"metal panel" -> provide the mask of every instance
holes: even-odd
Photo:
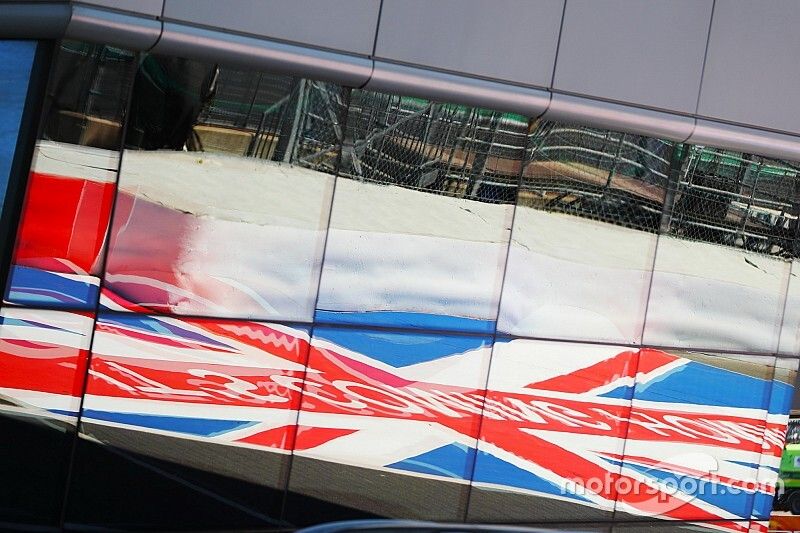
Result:
[[[166,22],[163,33],[153,51],[155,53],[215,61],[234,67],[269,70],[277,74],[285,73],[330,81],[350,86],[361,86],[369,79],[372,62],[368,59],[243,36]]]
[[[0,17],[0,38],[7,39],[52,39],[61,37],[70,17],[71,9],[67,4],[44,3],[25,3],[23,4],[3,4],[2,9],[2,17]]]
[[[338,511],[326,510],[325,520],[341,520],[365,513],[423,520],[452,521],[464,519],[475,447],[481,422],[481,410],[468,407],[451,419],[432,408],[420,409],[412,403],[431,390],[458,391],[467,402],[483,399],[478,392],[486,383],[492,346],[491,337],[403,331],[389,332],[365,328],[341,328],[317,326],[314,330],[309,353],[288,490],[299,497],[287,497],[284,518],[295,525],[320,522],[319,514],[307,512],[313,506],[306,497],[313,498],[322,509],[328,501],[342,507]],[[348,390],[336,396],[337,407],[325,403],[327,383],[347,383]],[[431,364],[438,369],[431,380]],[[344,362],[357,360],[357,368]],[[398,494],[404,494],[402,504],[398,505]]]
[[[68,521],[81,524],[80,530],[111,523],[144,529],[263,528],[279,514],[289,457],[280,451],[283,443],[293,443],[301,392],[285,387],[280,392],[254,396],[244,405],[244,395],[231,400],[232,409],[247,414],[239,418],[216,419],[212,395],[202,391],[197,375],[229,376],[253,390],[264,386],[273,375],[300,381],[308,353],[308,332],[303,328],[281,326],[268,323],[179,318],[163,316],[103,314],[97,322],[85,399],[81,406],[80,436],[85,440],[75,458]],[[130,384],[133,374],[155,382],[179,382],[184,396],[140,392]],[[190,363],[165,346],[199,341],[226,346],[226,351],[197,350]],[[267,342],[247,343],[248,334],[263,338],[287,339],[286,349],[276,349]],[[145,398],[150,407],[125,408],[132,398]],[[171,333],[160,339],[147,333],[153,325]],[[87,454],[97,443],[118,452],[109,457],[97,449]],[[153,470],[150,461],[171,465],[169,472]],[[108,387],[108,375],[118,376],[121,387]],[[57,364],[40,364],[30,369],[57,370]],[[131,455],[147,458],[147,462],[125,460]],[[106,475],[93,475],[99,461]],[[137,498],[124,498],[124,492],[136,491]],[[205,472],[203,479],[192,478],[192,472]],[[199,403],[184,401],[193,395]]]
[[[19,530],[32,529],[52,531],[59,523],[68,477],[68,468],[81,397],[93,321],[93,314],[43,310],[4,308],[0,314],[0,377],[3,389],[3,408],[0,412],[0,425],[3,435],[14,435],[5,441],[0,461],[4,482],[0,487],[0,497],[5,503],[0,512],[5,529]],[[32,527],[9,526],[14,521],[27,522]],[[48,357],[40,357],[43,350],[48,352]]]
[[[481,76],[546,87],[550,84],[555,58],[564,0],[497,0],[490,2],[479,0],[384,0],[375,53],[377,57]]]
[[[792,263],[785,304],[779,344],[777,353],[797,356],[800,355],[800,281],[797,280],[800,275],[800,261],[794,259]]]
[[[758,154],[763,156],[781,159],[800,160],[800,136],[787,135],[750,128],[730,125],[706,120],[698,119],[694,131],[687,142],[695,144],[725,148],[748,153]]]
[[[152,55],[141,65],[137,80],[156,79],[156,73],[169,81],[150,85],[138,80],[132,99],[126,148],[121,167],[115,213],[120,213],[111,228],[105,270],[106,294],[136,305],[121,305],[126,310],[134,312],[139,305],[178,315],[310,322],[313,316],[340,143],[337,133],[344,118],[347,92],[339,86],[266,74],[251,78],[244,73],[220,69],[214,96],[203,96],[212,65],[198,65],[187,73],[184,61]],[[153,124],[161,120],[185,134],[167,134]],[[149,238],[157,227],[162,241],[173,243],[168,249]],[[202,146],[206,152],[181,152],[183,145]],[[204,295],[188,301],[177,295],[190,292]],[[264,201],[265,197],[282,198],[277,206]],[[179,99],[193,96],[197,99],[182,106]],[[188,131],[191,126],[200,142],[193,142]],[[164,98],[152,97],[157,90]]]
[[[691,133],[694,126],[694,120],[689,117],[584,98],[567,95],[553,94],[550,105],[544,117],[548,120],[577,123],[590,126],[603,128],[678,141],[683,142]]]
[[[158,39],[161,32],[161,22],[141,17],[81,6],[74,6],[64,37],[72,39],[89,41],[104,44],[110,44],[132,50],[146,50],[152,47]]]
[[[535,117],[542,114],[549,104],[550,94],[546,91],[444,73],[417,68],[376,61],[373,73],[365,88],[370,90],[395,93],[429,99],[435,101],[444,101],[513,112]]]
[[[755,3],[744,0],[718,0],[715,6],[698,114],[731,121],[800,133],[800,109],[797,105],[797,88],[800,83],[800,72],[797,68],[797,58],[800,51],[800,34],[796,31],[800,18],[800,4],[792,0],[779,0]]]
[[[522,168],[529,119],[518,115],[506,116],[493,110],[444,105],[365,91],[353,91],[347,119],[348,140],[338,173],[315,314],[316,322],[475,332],[491,334],[498,311],[501,277],[509,240],[517,182]],[[474,135],[474,142],[463,139]]]
[[[161,17],[164,0],[81,0],[81,3],[89,4],[101,7],[133,12],[139,14],[154,17]]]
[[[571,0],[566,7],[554,81],[555,89],[637,104],[690,113],[695,111],[700,84],[704,54],[712,8],[712,0],[677,0],[669,2],[643,2],[636,0]]]
[[[719,479],[734,480],[739,483],[757,479],[775,364],[775,357],[686,351],[670,351],[643,349],[640,354],[633,392],[620,479],[628,479],[618,484],[615,519],[617,523],[640,519],[642,506],[649,510],[645,516],[662,519],[705,520],[718,518],[721,509],[734,518],[746,518],[751,515],[754,499],[767,497],[768,489],[757,483],[753,491],[732,491],[720,495],[712,485]],[[683,531],[671,526],[667,529],[619,529],[620,533],[667,532]],[[723,431],[741,431],[746,428],[752,432],[747,438],[733,439],[722,437]],[[671,485],[675,481],[675,491],[654,494],[649,483]],[[692,483],[685,482],[686,464],[692,464]],[[721,531],[754,531],[729,526]],[[654,422],[662,417],[666,423],[657,429]],[[725,427],[720,433],[708,431],[709,427]],[[711,531],[704,528],[697,528],[698,533]]]
[[[662,140],[541,120],[539,127],[528,135],[527,145],[531,151],[524,167],[518,195],[498,321],[498,331],[516,336],[633,344],[640,344],[656,247],[657,235],[673,144]]]
[[[487,382],[484,414],[482,418],[469,503],[468,522],[531,523],[569,518],[573,520],[596,521],[612,519],[613,496],[595,505],[585,506],[586,499],[570,490],[569,484],[540,482],[544,476],[554,480],[564,475],[583,487],[606,477],[615,480],[620,473],[620,464],[595,459],[608,455],[623,456],[633,387],[619,387],[612,401],[605,394],[607,384],[629,380],[635,373],[640,350],[623,347],[596,344],[542,341],[530,339],[497,339],[493,347],[491,366]],[[571,406],[565,410],[586,420],[590,417],[578,412],[590,405],[606,417],[602,423],[594,426],[603,430],[591,435],[572,421],[538,418],[539,423],[523,415],[515,421],[503,421],[496,407],[523,406],[534,414],[535,405],[545,405],[554,412],[562,409],[558,402]],[[573,386],[560,392],[558,401],[553,399],[549,382],[568,377]],[[512,399],[508,392],[512,390],[523,394]],[[508,458],[513,458],[515,468],[508,468]],[[576,369],[592,369],[585,374]],[[544,474],[528,475],[531,470]],[[587,531],[583,527],[568,531]],[[558,500],[546,498],[553,494]]]
[[[130,89],[134,82],[135,54],[130,51],[66,42],[57,47],[50,68],[48,95],[58,95],[42,113],[38,139],[31,163],[24,203],[20,214],[15,247],[3,300],[19,305],[88,311],[97,307],[103,260],[103,244],[107,237],[122,142],[122,126],[129,100]],[[52,203],[57,197],[58,207]]]
[[[751,353],[774,353],[777,348],[790,265],[785,257],[792,254],[793,225],[788,195],[793,190],[796,171],[777,161],[767,161],[706,146],[690,146],[681,155],[680,174],[671,179],[666,190],[666,196],[675,200],[666,207],[662,221],[651,287],[643,342],[649,345],[736,351]]]
[[[380,4],[379,0],[236,0],[230,2],[220,2],[216,0],[166,0],[164,8],[164,18],[293,42],[365,55],[372,54]]]

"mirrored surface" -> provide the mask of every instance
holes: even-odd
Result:
[[[610,520],[616,496],[616,483],[619,477],[619,458],[623,453],[632,388],[631,384],[636,371],[638,350],[621,347],[514,339],[498,340],[494,345],[471,493],[468,518],[472,521],[525,523],[562,520],[566,516],[578,520]]]
[[[490,333],[494,328],[511,221],[529,120],[521,116],[365,91],[353,91],[347,119],[345,150],[335,192],[316,315],[317,322],[454,330]]]
[[[32,523],[59,526],[68,468],[83,387],[94,316],[89,313],[7,308],[0,311],[0,450],[0,479],[0,522]]]
[[[791,266],[780,336],[780,340],[778,348],[778,353],[789,355],[800,355],[800,278],[800,261],[793,259]]]
[[[644,517],[678,520],[716,520],[732,517],[749,520],[756,495],[767,492],[769,488],[758,483],[763,444],[779,437],[766,423],[772,391],[791,394],[791,386],[773,379],[775,361],[774,357],[641,349],[622,467],[622,476],[626,482],[618,491],[615,520],[633,520]]]
[[[790,510],[789,499],[791,492],[780,485],[791,475],[794,460],[790,452],[783,458],[784,450],[788,445],[797,443],[798,435],[795,429],[790,436],[787,430],[795,392],[799,360],[777,357],[765,429],[765,438],[762,444],[761,457],[759,464],[758,479],[759,486],[764,488],[755,494],[752,517],[756,520],[769,520],[773,512]],[[793,428],[798,428],[796,418],[792,423]],[[792,483],[785,483],[787,487]]]
[[[749,351],[774,352],[777,348],[791,258],[794,254],[793,240],[798,227],[798,214],[794,191],[799,171],[789,162],[772,160],[754,155],[687,145],[680,159],[680,172],[669,185],[671,199],[657,253],[644,337],[646,343],[656,345]]]
[[[751,528],[754,524],[747,521],[738,521],[728,520],[726,521],[710,522],[680,523],[672,522],[668,523],[660,522],[650,522],[634,524],[620,524],[614,525],[612,531],[616,533],[669,533],[674,532],[697,533],[705,533],[715,531],[720,531],[734,533],[749,533],[753,531],[762,531],[766,532],[766,528],[762,529]]]
[[[82,414],[80,450],[72,483],[68,519],[69,523],[147,527],[239,527],[277,523],[286,479],[289,454],[293,446],[302,379],[308,351],[308,331],[299,328],[254,322],[172,318],[124,314],[102,314],[96,324],[91,365]],[[176,510],[173,500],[160,498],[163,492],[175,492],[186,503],[196,496],[206,509],[190,516],[198,504]],[[95,468],[98,460],[109,470],[101,476]],[[138,495],[132,500],[116,497],[133,490]],[[207,515],[216,513],[209,523]]]
[[[557,526],[596,531],[626,521],[619,531],[765,531],[781,466],[784,441],[799,359],[797,171],[790,162],[413,98],[344,88],[327,83],[165,56],[133,54],[110,47],[64,42],[55,56],[0,325],[0,445],[0,480],[0,528],[22,523],[59,527],[65,493],[66,528],[168,529],[289,528],[345,518],[381,517]]]
[[[405,332],[391,333],[378,330],[324,327],[315,327],[307,370],[287,498],[286,519],[294,525],[374,515],[388,517],[452,521],[463,520],[472,470],[491,346],[490,337]]]
[[[141,64],[136,81],[106,271],[103,305],[111,310],[152,311],[189,315],[310,321],[315,298],[341,133],[340,118],[346,105],[347,91],[339,86],[268,74],[240,71],[178,58],[147,55]]]
[[[99,280],[117,173],[123,121],[135,67],[134,53],[113,47],[65,41],[57,47],[47,88],[40,135],[34,154],[5,299],[10,303],[57,308],[94,310],[97,304]]]
[[[542,121],[530,137],[528,159],[525,166],[518,199],[498,327],[500,331],[517,335],[579,340],[630,343],[640,342],[658,231],[674,143],[646,137]]]

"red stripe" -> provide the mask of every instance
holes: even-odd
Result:
[[[283,426],[277,428],[273,428],[236,440],[239,442],[279,449],[290,450],[291,446],[292,435],[295,430],[295,425]]]
[[[640,357],[639,358],[637,372],[640,374],[644,374],[649,373],[673,362],[681,359],[680,357],[657,349],[647,348],[643,348],[639,350]]]
[[[310,449],[319,446],[337,438],[355,433],[357,430],[333,428],[324,428],[304,426],[297,426],[296,440],[294,446],[294,451],[301,451]]]
[[[42,260],[65,259],[75,264],[82,272],[97,274],[98,260],[107,229],[114,189],[114,183],[102,183],[78,178],[31,172],[23,212],[23,217],[18,234],[14,262],[24,266],[38,266]],[[64,273],[73,273],[72,269],[55,262],[48,261],[49,269]]]
[[[635,363],[637,351],[624,351],[617,355],[576,371],[542,381],[525,385],[529,388],[574,393],[582,393],[614,382],[624,377],[633,377],[635,372]]]

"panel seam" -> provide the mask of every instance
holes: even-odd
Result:
[[[711,32],[713,28],[713,21],[716,4],[716,0],[712,0],[711,13],[709,19],[708,29],[703,58],[701,69],[699,85],[694,114],[696,119],[699,112],[699,105],[701,98],[703,88],[703,84],[708,55],[709,45],[711,37]]]

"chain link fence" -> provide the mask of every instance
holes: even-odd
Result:
[[[135,72],[135,57],[132,52],[109,46],[68,41],[63,41],[56,51],[57,59],[52,62],[54,67],[44,103],[42,123],[42,135],[44,139],[118,150],[121,137],[125,105]]]
[[[520,196],[520,205],[555,212],[561,212],[649,232],[658,232],[664,201],[673,144],[666,141],[633,135],[543,121],[530,135],[528,163],[524,171]]]
[[[358,180],[389,184],[451,196],[498,203],[514,203],[525,146],[528,123],[526,117],[454,105],[440,104],[419,99],[364,91],[353,91],[348,117],[340,175]]]
[[[220,69],[213,100],[202,110],[195,127],[201,148],[295,164],[330,173],[336,172],[341,148],[339,175],[343,178],[385,184],[485,202],[508,203],[579,216],[652,233],[663,232],[678,237],[743,248],[760,253],[795,257],[798,253],[798,202],[800,198],[800,169],[793,164],[752,155],[567,124],[531,120],[518,115],[361,90],[352,90],[321,82],[288,77]],[[226,136],[214,135],[215,130],[225,130]],[[225,139],[221,146],[213,139]]]
[[[669,223],[669,233],[677,236],[742,248],[755,252],[792,257],[797,257],[798,217],[798,201],[800,197],[800,169],[787,162],[772,160],[758,156],[698,146],[686,146],[684,150],[681,171],[669,186],[676,196]]]
[[[214,97],[197,118],[201,149],[215,151],[236,152],[232,146],[215,144],[210,139],[234,138],[238,132],[244,136],[244,141],[235,144],[240,155],[296,164],[331,173],[335,172],[336,161],[342,140],[342,125],[347,106],[347,89],[332,84],[282,76],[235,71],[220,69]]]

